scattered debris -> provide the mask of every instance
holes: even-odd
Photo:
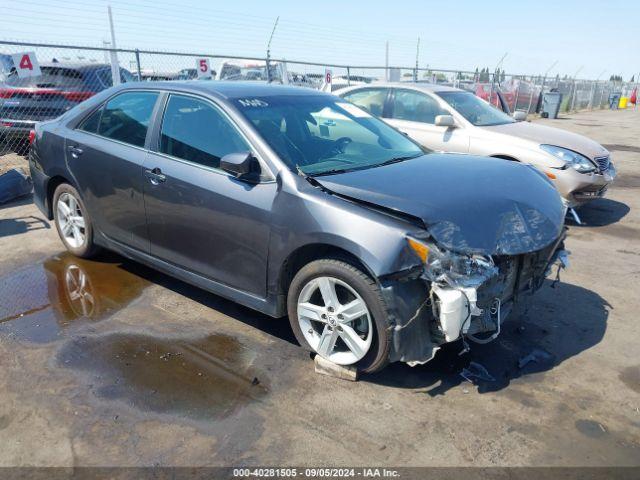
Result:
[[[357,381],[357,370],[355,367],[338,365],[318,355],[314,356],[315,372],[321,374],[352,381]]]
[[[0,176],[0,204],[8,202],[31,193],[33,188],[32,180],[28,175],[17,169],[12,169]]]
[[[491,376],[484,366],[476,362],[471,361],[468,366],[469,367],[464,368],[460,373],[461,376],[470,383],[474,383],[473,378],[481,381],[494,382],[495,378]]]
[[[551,360],[554,358],[552,354],[544,350],[540,349],[534,349],[533,351],[524,357],[523,357],[518,361],[518,365],[520,369],[521,369],[531,362],[540,363]]]

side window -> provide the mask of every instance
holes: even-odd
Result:
[[[182,159],[210,167],[219,168],[221,158],[230,153],[250,151],[250,147],[223,113],[209,103],[195,98],[178,95],[170,95],[162,123],[160,142],[160,152]]]
[[[77,128],[84,131],[91,133],[98,133],[99,122],[103,109],[102,107],[95,111],[83,120]]]
[[[441,108],[435,99],[423,93],[409,90],[396,90],[393,102],[393,118],[397,119],[431,124],[435,124],[435,117],[438,115],[448,114],[448,112]]]
[[[136,146],[143,147],[151,117],[158,95],[154,92],[127,92],[119,95],[110,100],[105,106],[99,123],[98,134],[102,136],[127,143]]]
[[[357,91],[345,94],[343,98],[348,101],[353,103],[366,110],[370,113],[377,116],[382,116],[385,100],[389,89],[378,89],[372,88]]]

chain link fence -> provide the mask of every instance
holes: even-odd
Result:
[[[0,41],[0,156],[10,153],[25,154],[28,149],[30,132],[36,122],[54,119],[89,97],[113,85],[114,74],[118,82],[186,80],[204,77],[209,80],[251,80],[290,84],[308,88],[330,90],[325,78],[330,72],[332,80],[330,88],[334,91],[347,86],[369,84],[377,81],[422,82],[464,89],[473,93],[496,107],[511,113],[517,110],[532,113],[540,112],[543,93],[551,91],[563,93],[561,112],[589,109],[608,108],[617,102],[620,97],[629,97],[636,84],[620,82],[582,80],[566,78],[479,72],[403,67],[333,65],[313,62],[266,58],[248,58],[200,53],[166,52],[28,43]],[[33,52],[40,68],[40,75],[23,78],[16,72],[12,54]],[[197,72],[205,64],[204,71]]]

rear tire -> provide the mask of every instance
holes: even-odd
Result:
[[[98,253],[99,248],[94,242],[94,232],[91,219],[87,210],[77,190],[72,186],[66,183],[61,183],[56,189],[54,193],[52,202],[55,225],[61,240],[69,252],[78,257],[85,258],[89,258],[94,256]]]
[[[358,371],[368,373],[377,371],[386,366],[389,360],[391,336],[387,310],[379,287],[375,281],[358,268],[342,260],[330,259],[322,259],[311,262],[299,270],[291,282],[288,293],[287,306],[290,323],[296,338],[302,347],[322,356],[338,364],[354,366]],[[328,303],[324,297],[333,297]]]

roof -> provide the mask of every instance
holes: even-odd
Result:
[[[436,92],[459,91],[466,91],[457,88],[441,85],[428,83],[416,82],[376,82],[367,84],[367,87],[382,87],[403,88],[407,88],[429,92]],[[366,88],[359,84],[358,88]]]
[[[102,63],[74,62],[41,62],[40,65],[41,67],[54,68],[70,69],[79,70],[85,70],[101,68],[110,68],[109,64]]]
[[[272,84],[256,81],[212,81],[186,80],[184,81],[170,81],[132,82],[123,84],[123,88],[155,88],[167,90],[173,89],[183,91],[191,91],[195,93],[204,93],[211,94],[230,99],[242,98],[247,96],[260,97],[291,95],[307,96],[314,95],[321,96],[330,94],[311,89],[292,86]]]

